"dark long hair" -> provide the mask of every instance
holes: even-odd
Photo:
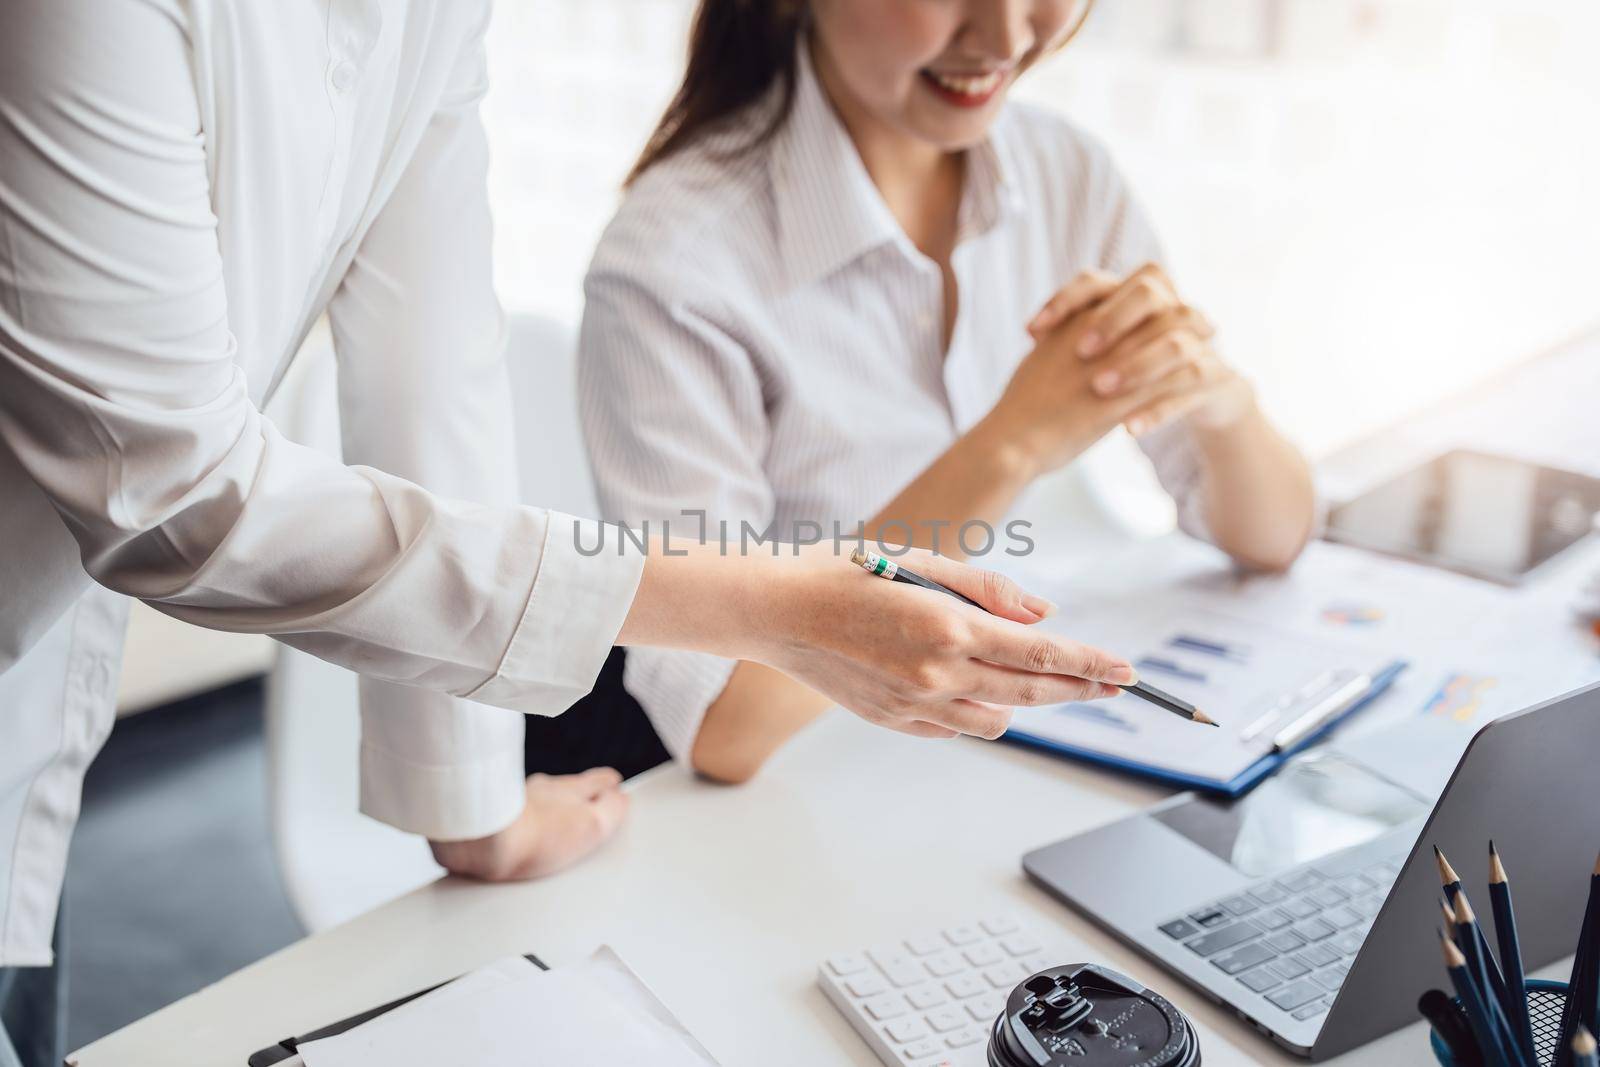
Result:
[[[632,184],[646,169],[683,149],[700,135],[760,100],[775,85],[779,87],[776,104],[766,121],[749,139],[733,146],[734,153],[754,149],[771,138],[787,118],[794,96],[797,76],[796,47],[806,16],[806,0],[700,0],[690,33],[687,69],[683,80],[623,184]],[[1080,31],[1095,1],[1085,0],[1079,20],[1055,47],[1063,46]]]
[[[753,149],[771,138],[787,117],[794,96],[796,80],[796,48],[805,13],[804,0],[701,0],[691,28],[686,75],[624,183],[631,184],[649,167],[683,149],[705,131],[716,126],[762,98],[775,85],[780,88],[777,104],[766,124],[735,150]]]

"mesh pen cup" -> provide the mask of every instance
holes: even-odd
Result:
[[[1535,1047],[1541,1067],[1549,1067],[1554,1063],[1562,1013],[1566,1004],[1568,988],[1567,983],[1530,979],[1526,983],[1528,1009]],[[1430,1028],[1430,1044],[1440,1067],[1457,1067],[1457,1063],[1437,1032]],[[1460,1001],[1452,1000],[1458,1007]]]

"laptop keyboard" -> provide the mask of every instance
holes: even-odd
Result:
[[[1309,1020],[1327,1011],[1402,866],[1398,860],[1386,860],[1351,872],[1304,869],[1263,883],[1160,925],[1158,929],[1297,1020]]]

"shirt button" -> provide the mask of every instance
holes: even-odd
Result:
[[[357,69],[348,62],[341,62],[333,68],[331,76],[332,85],[338,92],[346,92],[355,85],[357,78]]]

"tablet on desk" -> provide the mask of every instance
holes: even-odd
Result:
[[[1533,570],[1584,539],[1593,530],[1600,503],[1600,479],[1506,457],[1460,450],[1445,453],[1332,509],[1325,535],[1328,539],[1432,565],[1508,585],[1517,585]]]

